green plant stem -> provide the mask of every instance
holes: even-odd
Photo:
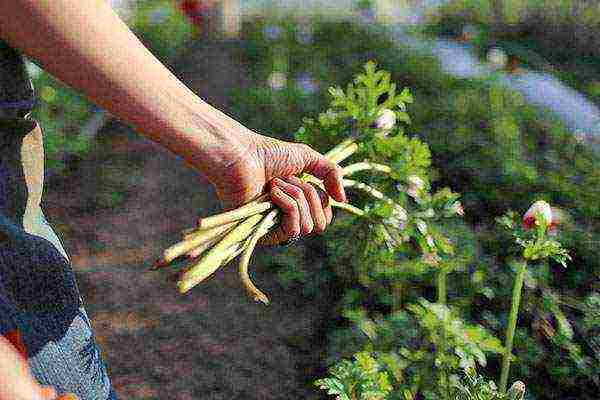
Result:
[[[446,282],[446,272],[442,270],[437,274],[437,295],[438,297],[437,302],[441,304],[446,304],[447,295]]]
[[[437,288],[438,303],[445,305],[447,300],[446,277],[446,273],[442,268],[437,275],[437,280],[436,284]],[[445,367],[445,363],[442,363],[442,367],[440,369],[440,385],[444,393],[445,399],[449,399],[449,393],[447,373]],[[443,325],[440,336],[440,341],[438,357],[440,356],[444,357],[446,350],[446,332],[445,321],[443,321]]]
[[[522,288],[527,265],[526,260],[519,264],[519,265],[513,288],[511,308],[506,333],[505,352],[502,364],[500,383],[500,393],[506,393],[507,387],[511,356],[514,336],[517,320]]]
[[[394,281],[391,283],[392,297],[392,312],[400,311],[402,307],[403,287],[403,283],[398,281]]]

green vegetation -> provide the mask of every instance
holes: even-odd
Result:
[[[372,146],[371,150],[387,157],[399,157],[393,165],[399,176],[417,175],[425,182],[427,190],[437,191],[449,186],[461,195],[466,218],[446,221],[433,231],[451,239],[454,255],[433,268],[408,247],[393,257],[386,249],[384,233],[378,228],[365,226],[340,213],[323,241],[311,241],[311,252],[327,255],[320,271],[303,271],[303,261],[292,255],[276,255],[274,265],[287,285],[301,285],[307,295],[318,293],[319,282],[329,282],[341,290],[336,309],[345,319],[330,323],[328,364],[332,365],[363,350],[369,338],[364,329],[396,314],[405,322],[390,337],[396,341],[408,340],[411,354],[422,345],[429,349],[444,345],[463,355],[450,332],[432,327],[432,331],[445,333],[418,343],[410,342],[411,332],[423,339],[427,337],[412,304],[420,304],[429,313],[419,298],[465,321],[465,327],[478,326],[497,338],[504,338],[510,311],[507,300],[512,298],[513,271],[518,265],[513,239],[494,219],[509,209],[524,210],[535,200],[543,199],[567,212],[562,228],[562,242],[574,258],[567,269],[550,260],[528,262],[520,304],[520,318],[515,330],[509,381],[521,378],[537,399],[573,396],[590,400],[597,389],[600,359],[593,336],[598,326],[588,330],[583,311],[597,297],[600,268],[597,253],[600,194],[595,188],[600,184],[599,160],[552,116],[540,113],[525,104],[518,94],[488,81],[455,79],[443,74],[434,58],[419,56],[391,42],[385,35],[346,23],[318,21],[297,23],[290,19],[246,23],[241,58],[250,68],[250,88],[233,93],[237,106],[235,116],[255,130],[288,138],[295,136],[324,152],[340,139],[341,127],[353,128],[346,119],[338,120],[332,112],[316,115],[328,107],[331,97],[327,89],[331,84],[346,85],[367,60],[376,59],[380,67],[391,72],[391,81],[409,88],[415,101],[406,108],[412,124],[393,138],[394,148]],[[455,361],[447,360],[445,375],[427,377],[445,385],[417,385],[419,395],[442,388],[449,394],[458,375],[464,388],[466,377],[453,368]],[[501,357],[488,349],[485,362],[476,369],[491,377],[499,377]],[[394,184],[377,172],[364,172],[360,179],[389,193]],[[409,368],[427,367],[429,361],[418,361]],[[465,345],[481,346],[479,337]],[[415,383],[406,382],[406,389],[413,393]],[[369,159],[383,163],[366,150]],[[411,243],[427,245],[426,238]]]

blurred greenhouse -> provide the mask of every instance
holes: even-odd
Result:
[[[111,372],[122,398],[201,398],[209,387],[214,398],[279,399],[294,397],[352,399],[599,399],[600,384],[600,3],[586,0],[211,0],[113,0],[109,1],[146,46],[177,75],[222,91],[224,111],[252,130],[282,139],[306,142],[324,154],[339,139],[333,132],[346,122],[328,119],[333,87],[345,88],[370,60],[389,73],[399,93],[406,87],[406,116],[396,144],[388,149],[406,176],[421,176],[433,192],[446,188],[459,195],[464,218],[440,223],[439,231],[452,238],[453,258],[438,267],[407,254],[395,258],[369,243],[384,243],[374,228],[357,229],[341,211],[324,237],[309,237],[296,247],[263,251],[255,263],[264,266],[261,273],[277,277],[273,287],[292,292],[296,302],[318,304],[320,323],[310,340],[295,337],[280,365],[254,366],[244,390],[211,381],[209,369],[169,389],[177,393],[160,392],[166,375],[138,372],[151,392],[135,391],[124,377],[144,363],[115,364]],[[116,126],[108,114],[30,63],[39,102],[34,115],[44,127],[51,189],[53,179],[77,173],[72,160],[92,160],[104,137]],[[541,198],[561,212],[560,241],[572,258],[566,268],[550,258],[531,263],[525,272],[508,382],[522,381],[526,388],[523,396],[518,382],[507,394],[499,390],[514,278],[519,269],[513,241],[497,218],[511,210],[521,213]],[[248,303],[249,315],[228,315],[216,325],[193,316],[185,327],[193,343],[203,329],[220,330],[246,317],[258,325],[265,316]],[[120,357],[110,349],[112,328],[93,316],[106,314],[104,300],[91,300],[91,315],[111,361]],[[224,349],[208,356],[220,372],[244,361],[244,348],[234,357]],[[262,390],[261,376],[279,368],[292,370],[290,391],[266,378]],[[121,180],[143,187],[142,172],[123,166]],[[199,59],[218,77],[212,84],[194,70]],[[192,206],[204,214],[217,208],[213,200]],[[388,181],[365,173],[364,182],[391,186]],[[261,341],[257,332],[248,331],[246,349]],[[94,253],[86,250],[80,259],[95,265]],[[153,343],[152,328],[136,338]],[[171,369],[173,360],[165,358],[152,361]],[[228,81],[230,70],[239,72],[239,81]],[[85,237],[71,239],[87,249]],[[310,325],[309,317],[298,314],[297,320]],[[145,301],[160,304],[159,294]],[[121,263],[117,249],[113,252],[114,263]],[[139,318],[148,317],[138,303]],[[168,199],[154,206],[168,208]],[[64,230],[72,223],[64,216]],[[314,354],[294,359],[301,352]],[[206,186],[195,189],[210,193]]]

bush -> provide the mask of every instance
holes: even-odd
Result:
[[[416,102],[408,108],[412,122],[409,131],[417,136],[406,136],[399,148],[411,155],[427,150],[418,159],[427,161],[430,148],[432,167],[424,177],[435,191],[448,185],[462,194],[467,223],[449,222],[439,228],[456,240],[456,261],[448,265],[447,294],[451,305],[459,310],[460,317],[482,326],[501,338],[508,315],[506,299],[511,298],[510,243],[495,223],[494,217],[509,209],[525,209],[534,199],[543,198],[567,211],[570,217],[564,228],[565,247],[572,249],[573,267],[565,269],[551,262],[530,269],[526,276],[522,322],[514,340],[518,355],[512,372],[527,379],[527,385],[540,399],[575,394],[585,400],[596,387],[599,360],[579,310],[587,296],[593,295],[600,270],[597,255],[599,208],[600,201],[598,159],[580,143],[552,116],[542,115],[524,103],[518,94],[489,82],[455,79],[444,75],[433,59],[416,55],[390,41],[386,35],[351,24],[320,21],[294,23],[294,21],[254,21],[245,25],[245,41],[240,55],[251,70],[251,86],[244,92],[236,92],[236,117],[251,128],[287,138],[302,125],[310,127],[310,122],[300,118],[326,108],[328,84],[346,84],[368,59],[377,59],[381,67],[391,72],[391,80],[410,88]],[[323,267],[325,279],[335,279],[343,289],[337,309],[346,316],[363,309],[368,317],[400,310],[404,305],[437,295],[434,270],[408,256],[395,268],[385,268],[397,262],[369,249],[373,230],[353,226],[351,219],[339,218],[321,244],[315,242],[308,244],[329,257]],[[330,361],[348,356],[349,349],[361,348],[361,334],[351,322],[339,323],[330,336]],[[322,128],[321,134],[307,136],[304,129],[297,133],[321,151],[327,150],[338,140],[325,126],[328,115],[315,120]],[[497,371],[499,359],[491,357],[485,371]],[[566,335],[565,321],[571,326],[573,336]],[[375,258],[365,259],[357,254],[376,254]],[[369,182],[381,184],[380,179],[369,177]],[[297,274],[295,279],[301,282],[307,275]],[[417,138],[429,144],[423,148]]]

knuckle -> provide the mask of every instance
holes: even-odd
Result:
[[[314,200],[321,200],[317,191],[312,185],[308,184],[304,184],[303,186],[306,196]]]
[[[325,220],[319,220],[315,225],[314,230],[316,233],[321,234],[325,231],[327,224]]]
[[[290,186],[288,190],[290,195],[291,195],[296,199],[300,199],[304,196],[303,190],[296,186]]]
[[[310,221],[306,221],[302,224],[302,228],[301,230],[302,235],[306,235],[311,233],[312,232],[314,228],[314,224],[313,222],[309,220]]]

